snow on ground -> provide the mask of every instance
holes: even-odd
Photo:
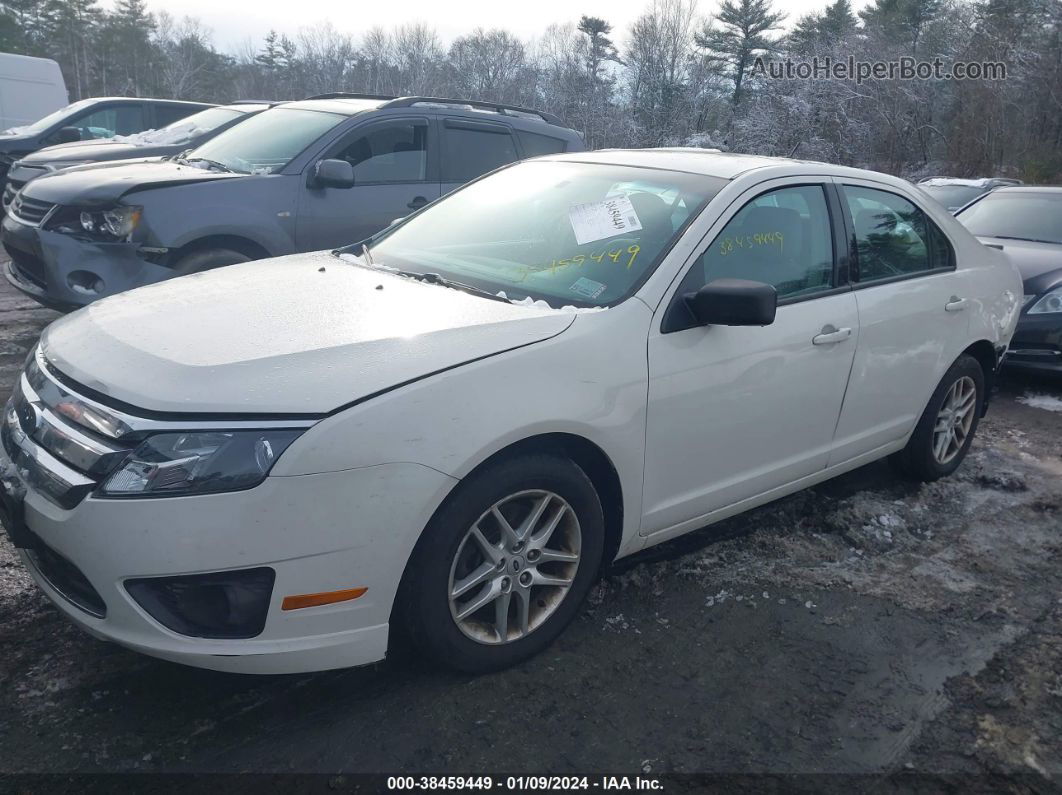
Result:
[[[1024,404],[1032,407],[1055,412],[1062,412],[1062,399],[1056,396],[1039,393],[1030,392],[1026,392],[1017,398],[1017,401]]]

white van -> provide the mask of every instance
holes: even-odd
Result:
[[[65,82],[58,64],[54,60],[0,52],[0,132],[30,124],[67,105],[69,100]]]

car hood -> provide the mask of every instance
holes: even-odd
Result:
[[[39,176],[24,188],[24,194],[30,198],[54,204],[79,204],[88,205],[118,200],[127,194],[168,185],[181,185],[227,179],[248,179],[249,175],[207,170],[171,161],[150,161],[77,167]]]
[[[1044,243],[983,236],[977,237],[982,243],[1003,251],[1018,269],[1024,281],[1036,279],[1042,275],[1062,268],[1062,244]]]
[[[135,159],[175,154],[190,147],[189,143],[160,145],[136,145],[112,141],[85,141],[47,147],[23,158],[19,161],[30,166],[45,166],[56,162],[73,161],[85,161],[94,162]]]
[[[570,312],[495,301],[437,285],[427,284],[341,260],[325,251],[241,264],[156,284],[104,299],[53,323],[41,337],[42,351],[49,362],[64,375],[114,402],[153,412],[188,414],[322,414],[431,374],[549,338],[563,332],[575,318]]]

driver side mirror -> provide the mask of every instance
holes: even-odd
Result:
[[[76,142],[82,140],[81,132],[79,128],[75,127],[61,127],[56,134],[56,139],[58,143],[65,143]]]
[[[695,319],[702,325],[751,326],[767,326],[774,322],[777,305],[777,292],[773,286],[759,282],[728,278],[720,278],[707,283],[694,293],[685,294],[683,298]]]
[[[328,187],[344,189],[353,187],[355,182],[353,166],[347,160],[333,159],[325,159],[316,163],[312,172],[311,187]]]

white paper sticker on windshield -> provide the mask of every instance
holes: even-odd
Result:
[[[626,196],[615,196],[600,202],[571,205],[569,215],[577,244],[581,245],[611,237],[627,232],[641,230],[642,226],[630,199]]]

